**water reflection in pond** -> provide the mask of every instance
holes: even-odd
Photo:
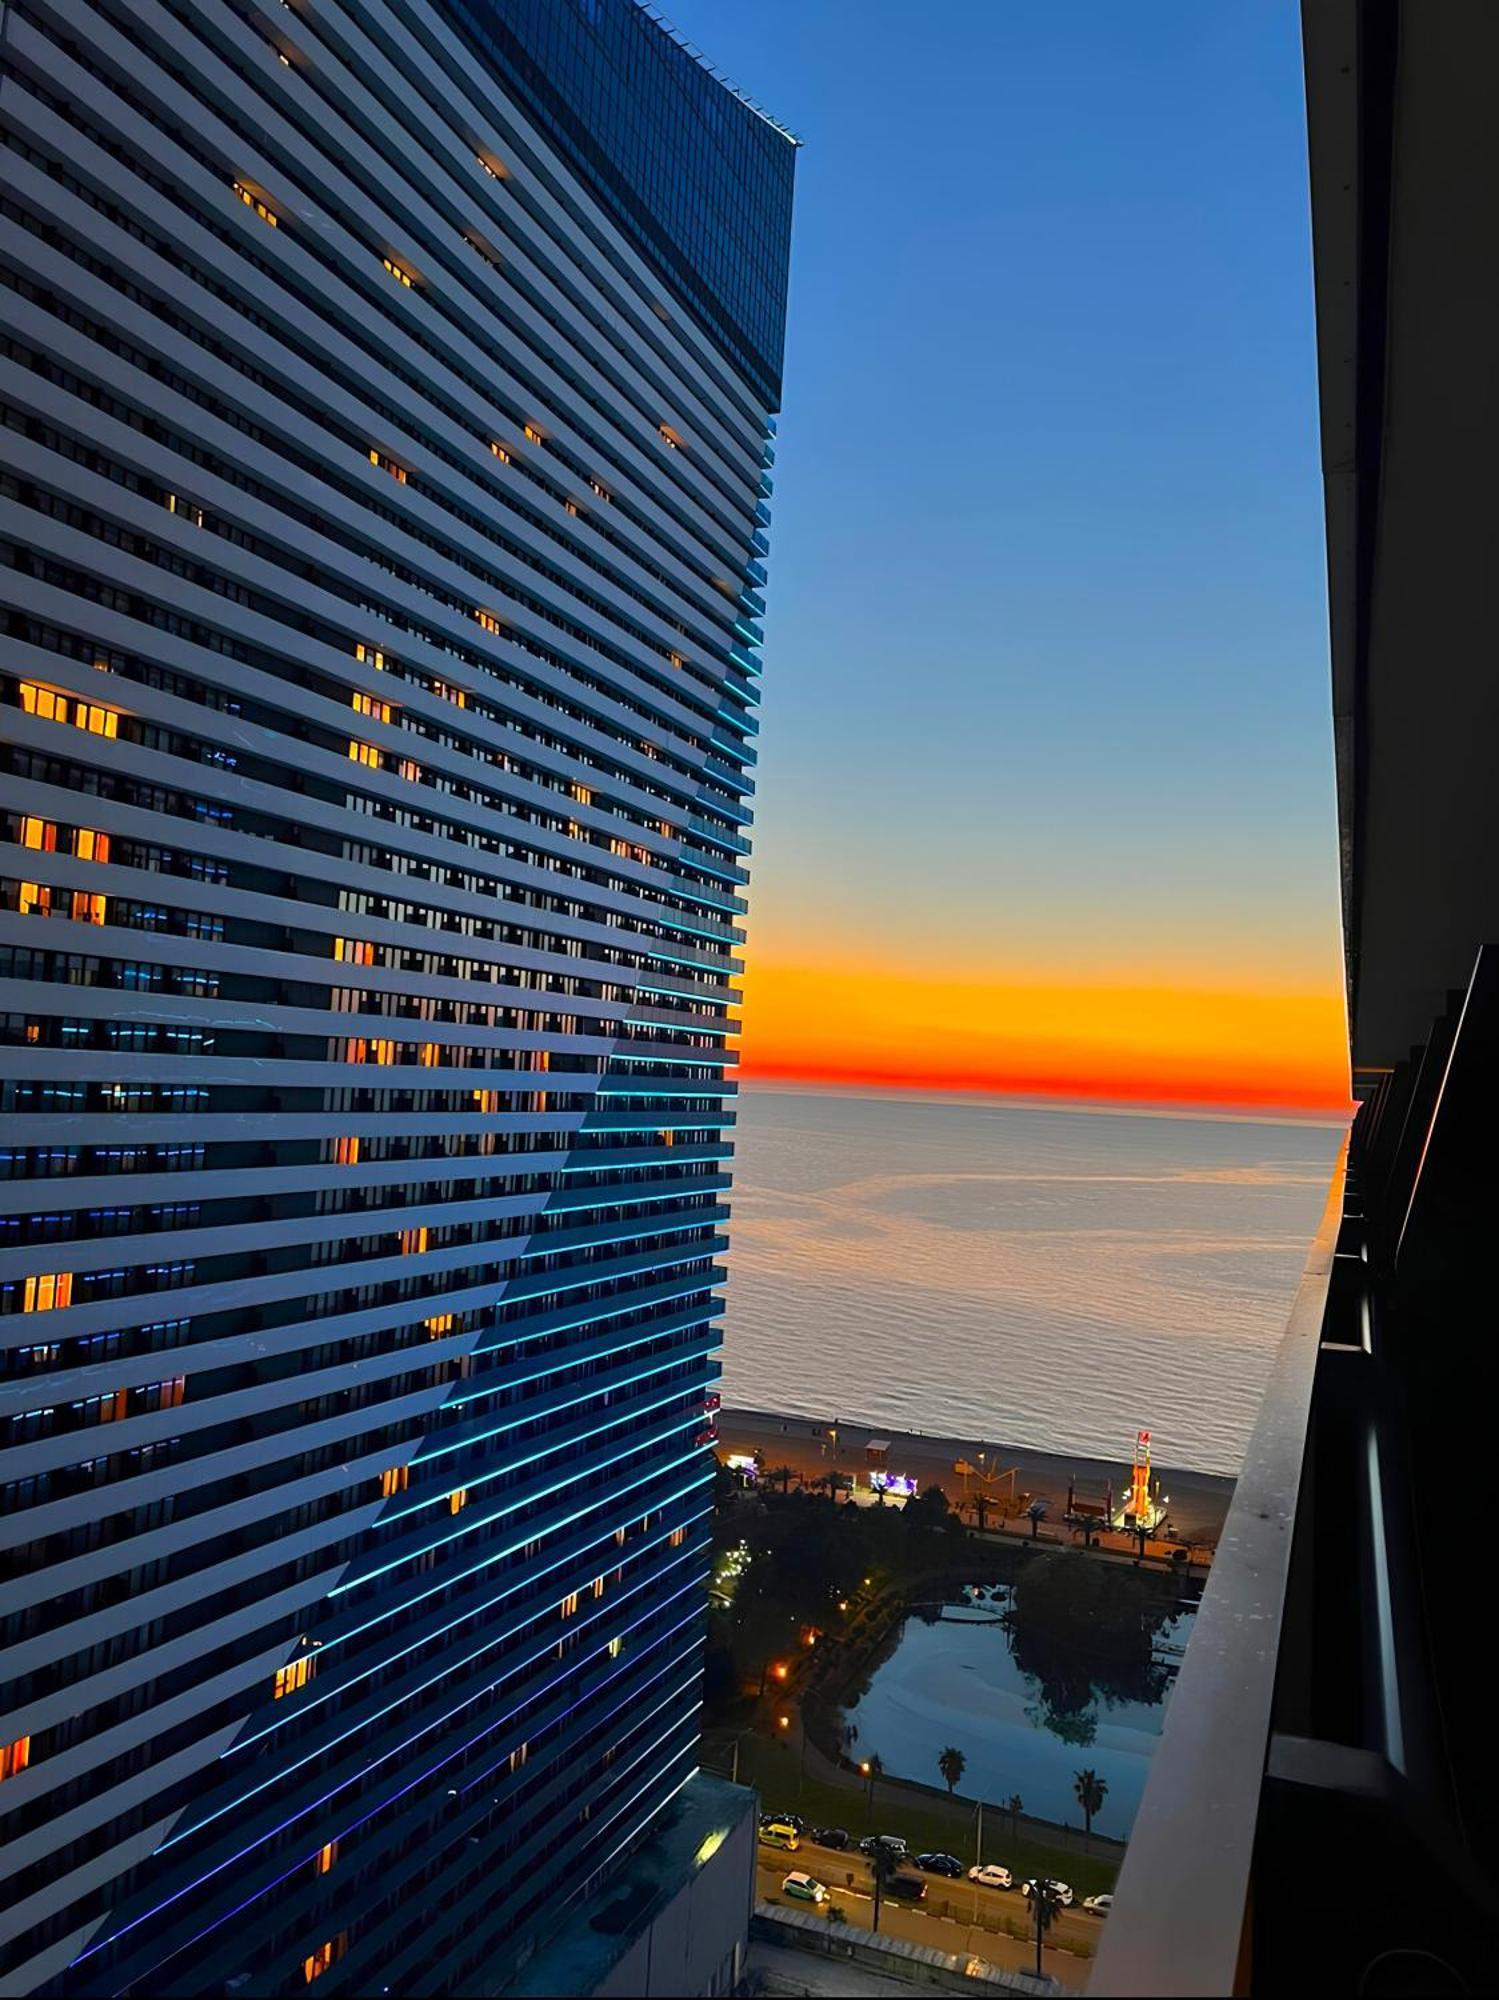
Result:
[[[937,1759],[946,1745],[957,1746],[967,1760],[958,1793],[1000,1805],[1019,1793],[1027,1813],[1081,1826],[1074,1782],[1077,1771],[1090,1767],[1109,1788],[1094,1829],[1115,1838],[1125,1838],[1134,1818],[1195,1608],[1176,1579],[1063,1556],[1039,1561],[1010,1584],[973,1586],[907,1614],[896,1642],[844,1719],[857,1731],[850,1749],[859,1758],[876,1751],[890,1774],[940,1786]]]

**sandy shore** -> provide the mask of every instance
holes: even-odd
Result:
[[[953,1500],[961,1496],[965,1481],[953,1468],[960,1458],[975,1464],[982,1449],[987,1466],[1001,1473],[1017,1467],[1015,1484],[1019,1492],[1048,1498],[1053,1522],[1060,1523],[1070,1480],[1076,1480],[1079,1493],[1100,1498],[1111,1485],[1117,1502],[1130,1480],[1128,1462],[1040,1452],[987,1439],[936,1436],[772,1412],[725,1408],[718,1413],[721,1452],[762,1450],[768,1467],[788,1465],[807,1479],[835,1469],[853,1473],[867,1466],[866,1446],[871,1438],[889,1438],[888,1470],[916,1477],[922,1485],[940,1484]],[[1169,1498],[1169,1522],[1173,1533],[1206,1543],[1216,1543],[1232,1496],[1234,1481],[1221,1476],[1158,1465],[1161,1492]],[[836,1422],[837,1442],[829,1440],[829,1427]]]

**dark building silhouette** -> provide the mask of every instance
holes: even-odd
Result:
[[[733,1088],[724,1078],[745,897],[770,470],[784,323],[794,142],[632,0],[17,0],[0,8],[4,316],[0,632],[0,1993],[498,1993],[565,1916],[614,1907],[586,1976],[602,1979],[636,1922],[695,1903],[680,1976],[701,1992],[733,1984],[747,1913],[749,1796],[695,1776]],[[720,1848],[740,1873],[716,1902],[700,1872]]]

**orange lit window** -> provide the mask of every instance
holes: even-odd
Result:
[[[317,1853],[314,1863],[315,1873],[321,1875],[329,1873],[338,1860],[340,1843],[336,1839],[324,1845]]]
[[[397,767],[398,775],[407,782],[417,783],[421,781],[422,772],[421,767],[416,760],[409,758],[400,759]]]
[[[528,1760],[529,1745],[527,1741],[518,1746],[509,1753],[508,1764],[509,1772],[513,1774],[517,1769],[525,1765]]]
[[[20,915],[36,914],[45,916],[50,914],[52,905],[52,892],[50,886],[21,881],[18,886],[18,910]]]
[[[384,670],[385,664],[383,650],[366,646],[362,641],[355,645],[355,657],[359,662],[370,664],[377,670]]]
[[[570,787],[571,796],[578,802],[585,805],[590,805],[593,800],[593,793],[588,787],[580,783],[573,783]]]
[[[375,746],[351,738],[348,753],[350,759],[368,767],[380,768],[382,759],[381,751]]]
[[[80,828],[76,833],[74,851],[77,858],[104,863],[109,860],[110,846],[110,836],[106,833]]]
[[[111,1394],[100,1397],[99,1422],[123,1421],[128,1413],[129,1390],[121,1389]]]
[[[185,1399],[185,1376],[179,1376],[170,1379],[161,1385],[161,1407],[179,1407]]]
[[[679,1527],[673,1530],[669,1538],[669,1546],[676,1548],[682,1545],[686,1537],[686,1527]]]
[[[366,966],[374,965],[375,960],[373,943],[364,940],[334,938],[334,960]]]
[[[420,1066],[432,1067],[439,1066],[441,1058],[440,1045],[432,1042],[427,1042],[420,1045]]]
[[[56,851],[57,824],[33,817],[23,817],[20,822],[18,837],[19,844],[25,847],[45,851]]]
[[[501,1096],[497,1090],[474,1090],[473,1095],[474,1101],[480,1110],[487,1113],[497,1113],[501,1107]]]
[[[308,1652],[276,1671],[274,1682],[274,1699],[284,1698],[306,1686],[316,1673],[316,1654]]]
[[[565,502],[565,511],[568,516],[576,518],[579,514],[579,510],[575,502],[568,498]]]
[[[381,722],[388,723],[392,721],[392,709],[390,704],[361,691],[355,691],[352,696],[352,705],[355,710]]]
[[[195,527],[204,527],[205,518],[202,506],[170,492],[166,496],[165,505],[170,513],[189,519]]]
[[[278,226],[278,218],[250,189],[236,180],[233,184],[235,191],[246,205],[252,208],[257,216],[273,228]]]
[[[402,1254],[423,1254],[428,1250],[430,1231],[426,1225],[400,1231],[400,1245]]]
[[[308,1984],[313,1981],[344,1955],[347,1948],[347,1933],[340,1933],[337,1937],[319,1946],[316,1951],[305,1957],[303,1963],[304,1978]]]
[[[477,162],[489,177],[497,180],[503,177],[502,170],[493,165],[481,154],[476,155]]]
[[[387,257],[382,259],[384,269],[406,287],[411,288],[413,281],[411,275],[395,261]]]
[[[468,1498],[467,1490],[461,1488],[456,1490],[449,1495],[450,1514],[455,1515],[466,1507]]]
[[[106,922],[107,898],[102,894],[74,890],[71,900],[71,915],[74,920],[102,925]]]
[[[626,1540],[628,1530],[622,1527],[615,1530],[614,1537],[617,1545],[623,1546]]]
[[[440,681],[433,681],[432,692],[462,709],[467,707],[467,696],[464,690],[446,685]]]
[[[73,1275],[70,1271],[26,1277],[23,1298],[23,1311],[28,1312],[67,1308],[71,1303]]]
[[[383,1498],[388,1498],[409,1488],[409,1466],[401,1465],[387,1468],[381,1473],[381,1490]]]
[[[562,1600],[560,1607],[560,1616],[564,1619],[572,1617],[578,1611],[579,1598],[577,1593],[571,1593]]]
[[[20,688],[23,709],[26,713],[64,723],[69,722],[90,732],[112,738],[118,734],[118,712],[69,697],[37,683],[22,682]]]
[[[684,669],[686,663],[684,657],[677,653],[671,653],[669,657],[671,666],[678,671]]]
[[[680,436],[669,425],[662,423],[659,427],[659,434],[664,442],[672,449],[678,449],[681,443]]]
[[[501,462],[508,465],[511,461],[508,451],[497,441],[492,441],[490,447],[492,454]]]
[[[0,1782],[16,1775],[28,1768],[30,1758],[30,1735],[18,1738],[6,1745],[0,1747]]]
[[[591,489],[599,499],[608,502],[611,496],[604,486],[596,479],[591,478],[589,482]]]
[[[347,1060],[352,1064],[362,1064],[367,1060],[369,1049],[368,1041],[363,1038],[349,1038],[347,1045]]]
[[[358,1163],[360,1152],[360,1141],[358,1137],[347,1136],[337,1138],[334,1143],[333,1163],[343,1165],[354,1165]]]
[[[371,447],[369,454],[369,460],[371,464],[385,471],[399,483],[408,483],[408,476],[406,470]]]
[[[474,613],[475,619],[486,631],[496,635],[500,633],[501,627],[497,618],[491,613],[483,609],[476,609]]]
[[[593,1595],[596,1600],[603,1597],[605,1589],[605,1578],[601,1575],[595,1579],[592,1587]]]
[[[543,435],[538,428],[527,422],[523,428],[524,435],[527,441],[535,445],[541,445],[544,441]]]
[[[434,1338],[440,1337],[453,1329],[455,1322],[455,1315],[450,1312],[428,1317],[423,1323],[430,1336]]]
[[[371,1044],[371,1061],[382,1066],[389,1066],[396,1060],[396,1045],[393,1040],[385,1038],[376,1038]]]
[[[623,1639],[619,1637],[614,1637],[608,1643],[607,1651],[610,1658],[618,1658],[623,1649]]]

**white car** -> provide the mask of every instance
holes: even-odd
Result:
[[[1107,1916],[1111,1911],[1114,1898],[1112,1894],[1107,1893],[1084,1898],[1082,1907],[1102,1917]]]
[[[818,1906],[827,1900],[827,1891],[825,1886],[804,1872],[794,1871],[786,1875],[782,1883],[783,1892],[794,1899],[806,1901]]]
[[[986,1864],[972,1867],[968,1870],[968,1879],[978,1884],[998,1889],[1010,1889],[1013,1885],[1011,1872],[1006,1868],[997,1864]]]
[[[1049,1884],[1057,1903],[1063,1907],[1069,1907],[1074,1899],[1074,1893],[1070,1886],[1063,1882],[1054,1878],[1048,1878]],[[1027,1897],[1031,1895],[1033,1890],[1034,1882],[1029,1880],[1022,1885],[1022,1893]]]

